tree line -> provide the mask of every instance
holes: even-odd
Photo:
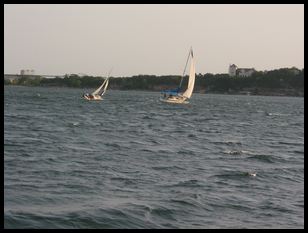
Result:
[[[258,71],[247,77],[243,77],[237,76],[231,77],[227,74],[213,74],[209,73],[203,74],[196,74],[195,87],[194,91],[202,93],[235,93],[248,92],[252,94],[261,94],[265,92],[280,93],[287,95],[304,96],[304,69],[300,70],[294,67],[292,68],[284,68],[273,70],[266,72],[262,71]],[[175,75],[166,75],[162,76],[150,75],[136,75],[129,77],[110,77],[109,89],[124,90],[135,90],[158,91],[168,89],[177,88],[182,77]],[[11,82],[7,80],[3,84],[12,85],[39,86],[55,86],[62,87],[85,88],[96,88],[101,84],[105,77],[95,76],[86,76],[80,77],[75,74],[71,74],[64,77],[49,78],[45,78],[38,76],[24,76]],[[185,76],[183,80],[182,87],[186,87],[188,80],[188,76]]]

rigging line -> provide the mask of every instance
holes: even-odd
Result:
[[[189,52],[186,63],[183,73],[180,83],[179,88],[181,87],[183,80],[186,70],[190,55],[192,52],[192,46],[189,51]]]
[[[112,67],[109,72],[107,77],[108,79],[113,69],[113,67]]]
[[[108,83],[107,82],[110,77],[110,75],[113,69],[113,67],[112,67],[109,72],[107,77],[105,79],[102,85],[101,84],[101,88],[99,92],[101,96],[105,93],[106,90],[103,89],[103,86],[105,88]]]

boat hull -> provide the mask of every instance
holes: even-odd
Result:
[[[88,96],[83,96],[84,99],[91,101],[99,101],[104,99],[100,96],[93,96],[93,98],[91,98]]]
[[[187,98],[183,97],[172,97],[170,98],[160,98],[160,101],[163,102],[168,103],[183,104],[188,104],[189,102],[188,103]]]

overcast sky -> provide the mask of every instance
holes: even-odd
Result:
[[[37,74],[63,75],[67,73],[80,73],[106,76],[113,66],[112,76],[129,76],[143,74],[163,75],[167,74],[182,75],[190,46],[192,46],[196,60],[196,73],[227,73],[229,64],[234,63],[239,67],[248,68],[253,67],[258,70],[270,70],[279,68],[296,66],[301,69],[304,67],[304,5],[236,5],[193,4],[165,5],[135,4],[127,5],[123,4],[81,5],[31,5],[5,4],[4,9],[4,70],[6,74],[20,73],[20,69],[34,69]]]

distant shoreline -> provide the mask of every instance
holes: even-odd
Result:
[[[240,75],[231,76],[228,74],[212,74],[208,73],[204,74],[196,74],[194,89],[194,93],[232,94],[235,95],[250,95],[273,96],[293,96],[304,97],[304,69],[300,70],[294,67],[290,68],[283,68],[265,72],[261,71],[257,71],[248,76],[238,76]],[[172,75],[159,76],[151,75],[137,75],[130,77],[110,77],[108,89],[115,90],[130,90],[153,91],[159,92],[163,90],[168,90],[187,86],[188,80],[188,76]],[[104,81],[106,77],[96,76],[79,76],[75,74],[67,75],[61,78],[57,77],[52,79],[41,77],[37,75],[24,75],[14,76],[4,75],[4,85],[38,86],[43,87],[47,86],[60,87],[85,88],[94,90],[98,88]],[[181,87],[178,86],[182,83]]]
[[[209,94],[228,95],[237,95],[258,96],[267,96],[288,97],[304,97],[304,92],[293,89],[279,89],[279,91],[275,91],[271,89],[262,89],[258,90],[257,89],[257,93],[248,91],[237,91],[239,92],[234,91],[226,92],[208,91],[202,90],[194,91],[194,94]],[[56,86],[52,85],[38,86],[20,85],[8,84],[4,84],[4,86],[25,87],[31,87],[52,88],[59,88],[80,89],[93,89],[90,87],[78,87]],[[113,88],[109,88],[109,90],[124,91],[138,91],[151,92],[155,92],[160,93],[160,91],[158,90],[151,90],[145,89],[147,90],[137,89],[127,89]]]

